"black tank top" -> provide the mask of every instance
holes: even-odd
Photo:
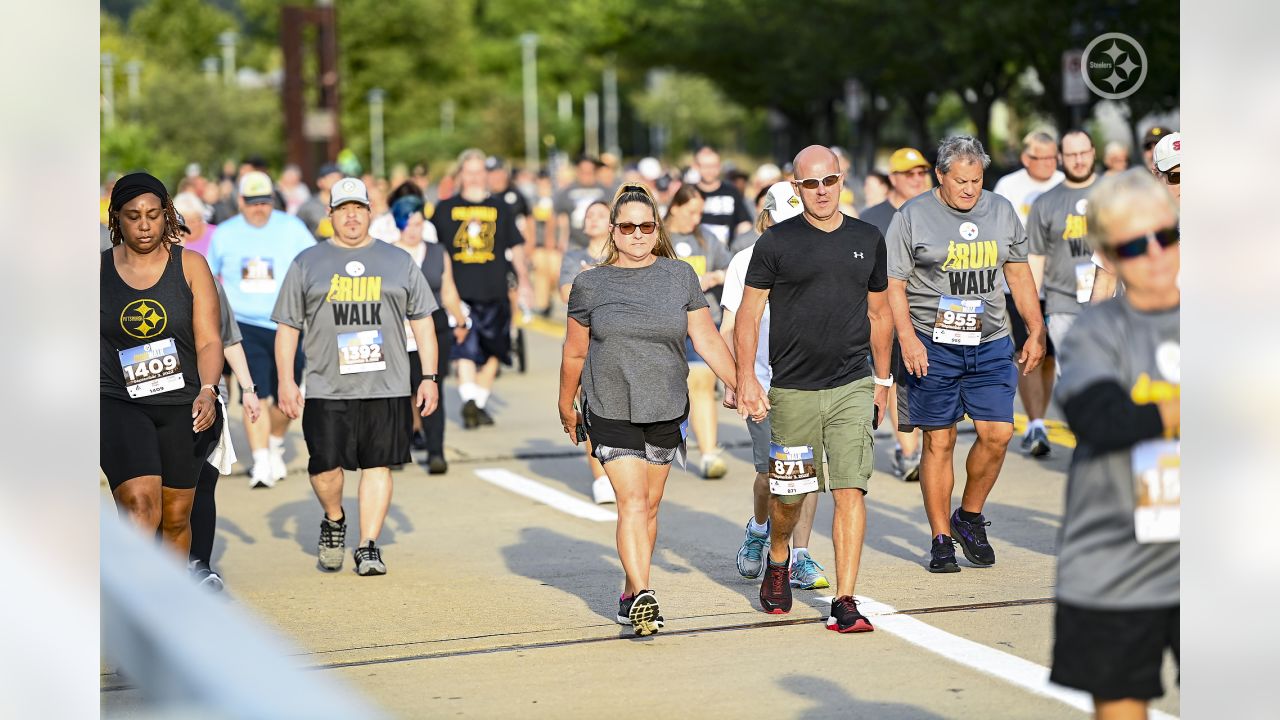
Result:
[[[169,260],[157,284],[144,290],[135,290],[121,278],[115,267],[113,249],[102,252],[100,278],[100,395],[142,404],[163,405],[191,404],[200,388],[193,324],[193,296],[183,271],[181,246],[169,248]]]

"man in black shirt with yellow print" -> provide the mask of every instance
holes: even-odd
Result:
[[[797,180],[792,181],[805,213],[768,228],[757,243],[745,279],[745,290],[735,329],[739,414],[759,422],[769,413],[772,425],[770,456],[770,550],[760,594],[762,609],[773,614],[789,612],[792,602],[788,568],[788,543],[805,494],[823,489],[825,449],[826,480],[835,501],[833,525],[837,581],[827,628],[841,632],[870,632],[872,625],[859,611],[853,596],[866,525],[865,493],[872,470],[872,431],[889,399],[892,323],[887,297],[887,253],[884,238],[875,227],[839,212],[839,197],[843,178],[836,155],[828,148],[815,145],[802,150],[793,161]],[[770,360],[774,375],[767,400],[754,373],[759,323],[766,300],[771,309]],[[870,349],[875,361],[875,378],[867,356]]]
[[[511,332],[511,306],[508,296],[508,272],[513,269],[518,281],[520,296],[527,305],[530,295],[524,244],[516,226],[513,210],[501,197],[492,197],[488,191],[484,152],[469,148],[459,156],[457,172],[459,194],[439,203],[431,219],[439,239],[451,256],[454,280],[461,298],[470,309],[471,331],[451,353],[457,362],[464,429],[473,429],[481,425],[493,425],[493,420],[485,409],[497,374],[499,361],[510,366]]]

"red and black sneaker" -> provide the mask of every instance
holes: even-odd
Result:
[[[842,633],[869,632],[875,630],[870,622],[858,609],[856,600],[852,597],[847,595],[833,599],[831,605],[831,612],[826,622],[827,629]]]
[[[774,563],[766,558],[766,566],[759,596],[762,608],[766,612],[772,614],[784,614],[789,612],[792,606],[792,593],[790,582],[789,561],[780,565]]]

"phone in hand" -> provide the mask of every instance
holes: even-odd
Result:
[[[873,430],[877,429],[881,421],[881,409],[879,405],[873,404],[873,422],[872,426]]]

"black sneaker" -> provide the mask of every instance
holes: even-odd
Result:
[[[481,425],[479,416],[480,410],[474,400],[468,400],[463,405],[461,411],[464,429],[473,429]]]
[[[635,596],[625,598],[620,596],[619,601],[619,610],[615,620],[622,625],[629,625],[630,621],[629,617],[631,608],[635,600]],[[660,614],[654,618],[654,622],[659,629],[665,627],[664,617]]]
[[[493,418],[489,415],[485,409],[477,406],[477,419],[480,426],[491,426],[495,424]]]
[[[858,609],[856,600],[851,596],[846,595],[833,599],[831,605],[831,611],[826,623],[827,629],[842,633],[869,632],[875,630],[870,622]]]
[[[656,633],[659,629],[660,608],[654,592],[650,590],[642,590],[631,599],[627,616],[637,636],[646,636]]]
[[[933,540],[931,551],[931,559],[927,569],[933,573],[952,573],[960,571],[955,555],[954,545],[955,541],[948,535],[939,534]]]
[[[322,517],[321,530],[318,548],[319,567],[328,571],[337,571],[343,566],[345,551],[345,514],[339,522],[330,521],[327,516]]]
[[[411,442],[411,449],[419,451],[423,451],[427,450],[427,442],[425,436],[422,431],[416,430],[412,433]]]
[[[189,562],[188,567],[189,573],[192,579],[198,586],[214,592],[221,592],[224,588],[224,583],[221,577],[206,564],[202,560],[194,559]]]
[[[527,370],[527,348],[525,340],[525,334],[523,328],[517,328],[512,343],[512,349],[515,359],[518,373],[524,374]]]
[[[951,523],[952,535],[960,546],[965,557],[972,563],[979,566],[989,566],[995,564],[995,552],[988,542],[985,527],[991,525],[981,513],[976,520],[971,522],[962,519],[958,508],[951,517]]]
[[[386,575],[386,567],[381,557],[380,552],[371,539],[363,546],[356,548],[353,554],[356,566],[356,572],[362,576]]]
[[[1047,457],[1051,451],[1051,446],[1047,437],[1046,431],[1040,428],[1036,428],[1031,431],[1031,440],[1028,450],[1030,456],[1037,458]]]
[[[921,450],[917,449],[915,453],[903,458],[903,474],[901,478],[904,482],[919,482],[920,476],[920,466],[922,455]]]
[[[448,463],[442,455],[433,455],[428,458],[427,465],[428,473],[434,475],[445,474],[448,470]]]
[[[781,565],[777,565],[766,558],[766,564],[764,576],[759,595],[762,609],[766,612],[772,614],[784,614],[789,612],[792,606],[792,593],[790,581],[789,561]]]

